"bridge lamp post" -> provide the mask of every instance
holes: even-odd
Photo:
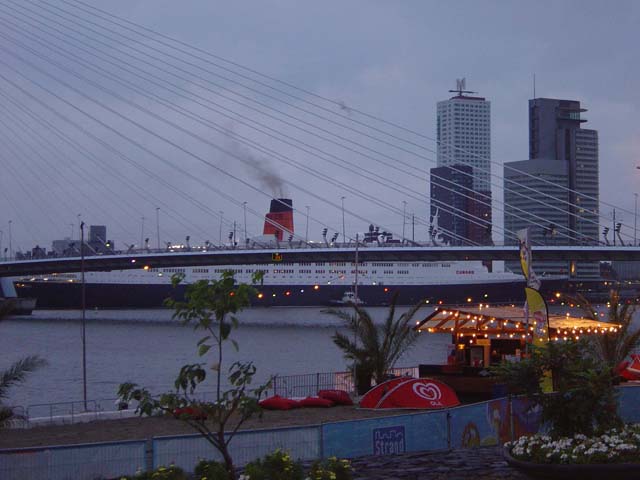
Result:
[[[223,211],[219,211],[220,218],[219,233],[219,246],[222,246],[222,234],[223,216]]]
[[[308,243],[309,222],[309,214],[310,206],[306,205],[308,206],[305,206],[306,210],[306,226],[305,243]]]
[[[406,213],[406,209],[407,201],[404,200],[402,201],[403,205],[403,215],[402,234],[402,242],[404,245],[405,239],[405,233]]]
[[[12,220],[9,220],[8,222],[8,226],[9,246],[9,258],[13,258],[12,241]]]
[[[342,220],[342,227],[343,239],[343,243],[346,243],[345,226],[345,218],[344,201],[346,197],[341,195]]]
[[[160,232],[159,219],[159,215],[160,207],[156,207],[156,220],[157,246],[159,252],[160,250]]]
[[[247,203],[245,200],[243,203],[243,207],[244,227],[244,238],[245,246],[247,243],[248,236],[247,233],[247,226],[246,207]]]
[[[638,197],[638,193],[634,193],[635,200],[634,205],[634,246],[637,246],[637,213]]]
[[[144,244],[144,226],[145,218],[143,215],[141,218],[141,230],[140,245],[140,249],[142,249]]]

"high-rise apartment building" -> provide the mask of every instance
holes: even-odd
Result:
[[[452,244],[474,243],[482,245],[491,243],[491,160],[491,148],[490,103],[486,98],[469,95],[475,93],[465,90],[465,79],[457,81],[457,89],[450,91],[457,94],[447,100],[437,103],[437,168],[431,169],[431,213],[432,217],[438,210],[440,226],[448,225],[457,227],[455,232],[447,233],[443,227],[442,236]],[[456,201],[465,211],[453,208],[446,208],[454,193]]]
[[[581,108],[579,101],[538,98],[529,101],[529,160],[505,163],[504,178],[505,232],[513,232],[530,226],[532,242],[539,244],[587,245],[598,243],[599,225],[598,202],[599,197],[598,142],[597,131],[582,128],[581,124],[587,121],[580,115],[587,110]],[[534,268],[542,274],[554,275],[558,274],[587,279],[599,277],[599,262],[534,262]],[[511,236],[505,236],[505,243],[517,243]],[[518,269],[517,263],[507,263],[508,267]]]

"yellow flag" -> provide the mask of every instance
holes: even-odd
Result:
[[[538,291],[529,287],[525,287],[527,300],[525,313],[527,317],[529,325],[533,327],[532,336],[534,345],[539,348],[544,348],[549,341],[549,328],[548,311],[546,303]],[[553,383],[551,371],[545,371],[540,381],[540,385],[544,393],[548,393],[553,391]]]
[[[532,268],[532,257],[529,227],[516,232],[519,242],[519,251],[521,268],[526,280],[527,287],[535,288],[537,291],[540,287],[541,283]]]
[[[525,313],[528,320],[528,324],[533,327],[532,337],[534,342],[536,345],[540,342],[549,342],[549,327],[548,312],[546,302],[538,291],[533,288],[525,287],[526,297],[527,300]]]

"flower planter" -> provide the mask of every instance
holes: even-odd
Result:
[[[503,448],[503,456],[508,464],[531,478],[558,479],[565,480],[575,478],[582,480],[600,479],[613,480],[627,480],[640,478],[640,463],[583,464],[542,464],[519,460],[512,457],[507,448]]]

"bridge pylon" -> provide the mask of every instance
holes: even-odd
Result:
[[[17,298],[17,293],[15,287],[11,278],[7,277],[0,277],[0,297],[9,298]]]

